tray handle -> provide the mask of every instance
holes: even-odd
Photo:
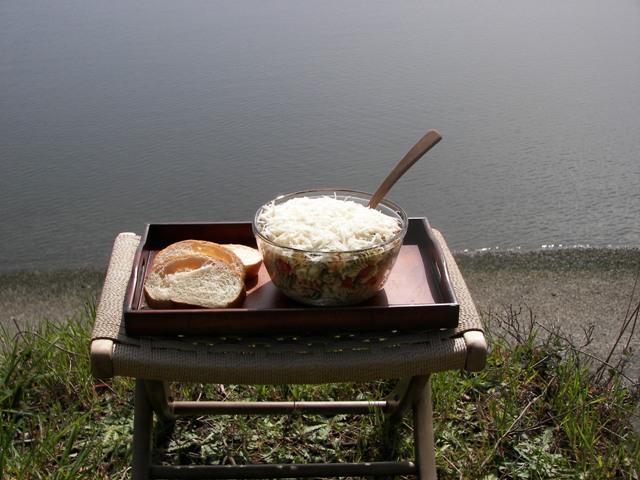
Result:
[[[446,259],[444,252],[439,242],[435,236],[431,227],[427,225],[426,231],[433,248],[430,250],[432,273],[437,283],[443,301],[454,304],[458,303],[455,293],[452,286],[453,285],[450,277]],[[428,222],[425,218],[424,222]]]
[[[138,285],[141,285],[144,280],[149,260],[149,256],[145,254],[143,242],[140,242],[137,248],[134,259],[128,292],[125,302],[125,310],[132,309],[138,309],[141,307],[142,299],[142,288],[138,288]]]

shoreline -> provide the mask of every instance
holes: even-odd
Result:
[[[605,249],[581,248],[562,250],[453,253],[478,310],[485,320],[505,319],[511,310],[521,313],[519,320],[525,329],[530,319],[530,312],[543,329],[557,327],[579,348],[594,358],[593,366],[597,368],[609,354],[629,313],[640,304],[640,249]],[[58,322],[69,320],[86,308],[87,302],[96,306],[107,268],[28,272],[0,272],[0,327],[15,334],[19,328],[26,329],[44,319]],[[640,343],[640,325],[636,325],[632,340],[627,331],[610,359],[614,366],[623,355],[624,344],[628,341],[632,349]],[[627,358],[624,374],[632,382],[640,382],[640,356],[636,353]],[[633,426],[640,432],[640,411],[631,420]],[[584,347],[585,333],[591,329],[592,342]],[[538,327],[539,335],[544,338],[546,333]]]
[[[487,252],[471,254],[454,255],[478,309],[485,318],[505,318],[510,309],[521,312],[520,320],[523,324],[529,321],[531,312],[536,322],[544,328],[552,329],[557,327],[578,346],[584,345],[584,351],[600,361],[606,359],[616,342],[625,320],[640,303],[640,249],[607,249],[580,248],[563,250],[546,250],[522,253],[516,252]],[[633,381],[640,381],[640,357],[637,353],[630,357],[626,373]],[[622,337],[625,341],[619,344],[612,357],[614,365],[623,354],[622,349],[632,330],[628,329]],[[637,325],[630,344],[632,348],[640,343],[640,325]],[[592,342],[585,346],[588,331]]]
[[[22,271],[0,272],[0,327],[12,331],[18,330],[16,324],[21,328],[27,328],[42,320],[59,321],[66,321],[85,308],[86,302],[97,303],[107,269],[93,269],[83,268],[79,269],[40,271]]]
[[[605,358],[614,342],[629,311],[640,303],[640,284],[633,288],[640,274],[640,248],[565,248],[530,251],[503,251],[457,252],[454,256],[479,311],[485,318],[506,313],[508,306],[530,310],[541,325],[550,328],[557,326],[575,339],[578,345],[582,344],[585,329],[593,326],[593,343],[588,346],[589,352],[599,358]],[[65,321],[84,309],[87,302],[97,304],[106,270],[84,268],[69,270],[0,272],[0,326],[11,331],[34,324],[42,320]],[[640,358],[631,357],[631,365],[628,373],[635,378],[640,377]],[[640,344],[640,324],[635,333],[635,344]]]

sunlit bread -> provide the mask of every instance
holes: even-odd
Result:
[[[246,275],[244,263],[233,251],[217,243],[207,241],[190,239],[171,244],[165,248],[158,252],[154,260],[154,264],[161,263],[171,258],[181,257],[202,254],[226,263],[240,275],[244,281]]]
[[[263,261],[261,253],[257,249],[241,244],[223,244],[223,246],[234,252],[240,259],[244,265],[247,278],[251,278],[257,276]]]
[[[153,308],[171,308],[188,307],[221,308],[236,307],[242,304],[246,296],[245,286],[243,276],[239,275],[237,271],[224,261],[201,254],[192,254],[184,256],[171,257],[162,262],[155,262],[146,276],[144,285],[145,297],[148,305]]]

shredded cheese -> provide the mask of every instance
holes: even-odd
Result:
[[[279,245],[304,250],[328,252],[339,252],[364,249],[383,244],[394,236],[401,229],[397,220],[379,211],[352,201],[325,196],[323,197],[296,197],[280,204],[271,203],[264,207],[257,220],[261,234],[266,238]]]

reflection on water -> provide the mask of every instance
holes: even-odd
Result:
[[[141,231],[147,222],[250,220],[258,206],[277,194],[317,187],[342,187],[373,191],[408,148],[429,128],[440,130],[444,140],[406,174],[388,195],[414,216],[427,216],[455,249],[508,248],[583,244],[640,246],[639,88],[640,5],[633,1],[515,1],[355,2],[257,1],[138,1],[88,2],[65,0],[58,2],[6,2],[0,5],[0,158],[4,169],[0,184],[0,270],[105,264],[114,235],[121,231]]]

